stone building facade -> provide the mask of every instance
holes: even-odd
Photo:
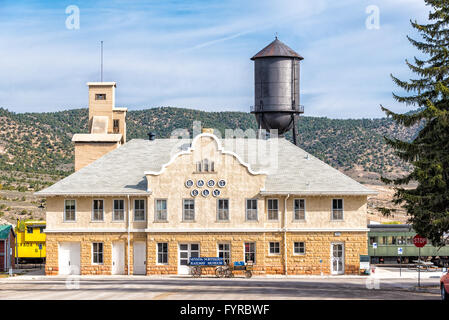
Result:
[[[222,257],[228,262],[243,261],[254,264],[255,274],[358,274],[359,256],[367,254],[367,237],[366,216],[367,196],[374,193],[283,138],[258,139],[252,138],[220,138],[211,133],[200,133],[189,139],[123,140],[123,135],[112,139],[117,144],[109,151],[88,136],[98,134],[91,132],[73,140],[81,146],[75,156],[75,161],[83,160],[83,166],[73,174],[37,194],[47,198],[47,254],[46,273],[50,275],[65,274],[189,274],[188,262],[190,257]],[[102,134],[103,141],[115,134],[107,123],[108,130]],[[108,86],[90,85],[102,99],[100,89]],[[109,117],[103,107],[101,117]],[[122,129],[127,127],[121,117]],[[214,273],[212,267],[205,272]],[[112,106],[111,113],[118,109]]]

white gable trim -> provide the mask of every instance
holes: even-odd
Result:
[[[212,134],[208,133],[201,133],[192,140],[191,145],[186,151],[181,151],[177,153],[166,163],[162,167],[159,171],[145,171],[144,174],[147,175],[159,175],[163,173],[167,166],[173,163],[179,156],[191,154],[195,149],[195,145],[198,139],[202,137],[209,137],[215,140],[217,146],[217,150],[223,154],[232,155],[238,160],[240,164],[247,168],[248,172],[254,175],[265,174],[265,175],[269,173],[262,171],[255,171],[251,169],[250,164],[245,162],[239,155],[234,152],[225,150],[222,144],[216,136]]]

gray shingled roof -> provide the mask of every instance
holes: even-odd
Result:
[[[147,194],[145,172],[149,171],[158,172],[177,153],[190,147],[191,140],[165,139],[147,140],[135,139],[114,150],[92,163],[51,186],[35,194],[43,196],[57,195],[126,194]],[[299,148],[283,138],[277,139],[278,145],[277,152],[270,153],[275,166],[263,166],[260,159],[252,158],[254,151],[248,152],[256,145],[264,147],[275,140],[239,139],[221,139],[225,151],[231,151],[239,155],[242,160],[250,165],[252,171],[267,173],[265,189],[260,192],[264,194],[305,194],[360,195],[375,194],[376,192],[367,188]],[[268,157],[262,156],[263,161]]]
[[[277,38],[251,58],[251,60],[270,57],[287,57],[296,59],[303,60],[304,58],[285,44],[279,40]]]

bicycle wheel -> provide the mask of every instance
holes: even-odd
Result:
[[[216,277],[221,278],[225,276],[224,268],[222,266],[218,266],[217,268],[216,266],[215,273]]]
[[[202,273],[201,267],[197,266],[196,266],[191,269],[191,273],[193,277],[200,277],[201,275],[201,271]]]
[[[248,271],[245,271],[245,277],[247,278],[251,278],[252,276],[252,272],[250,270],[246,270]]]

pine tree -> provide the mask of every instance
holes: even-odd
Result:
[[[406,60],[406,64],[419,77],[406,81],[402,81],[392,75],[393,82],[407,92],[407,96],[393,95],[396,101],[419,109],[415,113],[397,114],[381,106],[382,110],[398,123],[408,127],[419,124],[422,128],[416,138],[410,142],[385,137],[387,144],[394,148],[397,155],[403,160],[412,164],[412,171],[406,176],[396,179],[389,179],[382,177],[383,182],[395,185],[394,203],[402,205],[406,210],[411,224],[417,233],[429,239],[433,245],[443,246],[448,237],[449,227],[449,81],[449,0],[425,0],[426,4],[431,7],[428,24],[421,24],[411,21],[412,27],[417,30],[422,39],[416,40],[408,37],[409,41],[419,50],[425,54],[425,59],[414,58],[414,64]],[[412,189],[404,187],[411,182],[417,182],[417,187]],[[387,216],[392,211],[384,208],[380,210]]]

